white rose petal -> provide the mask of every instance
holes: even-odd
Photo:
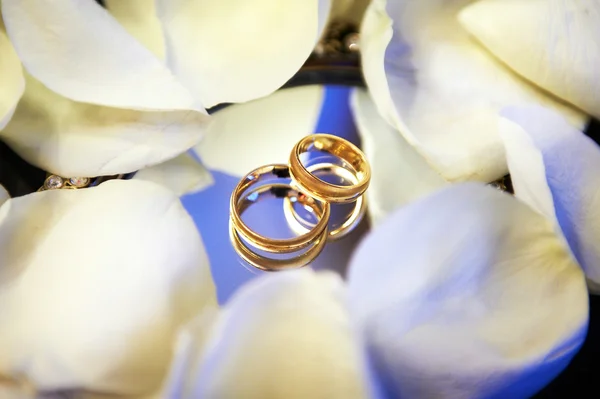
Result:
[[[600,168],[600,147],[580,131],[572,127],[559,115],[548,109],[531,106],[529,107],[510,107],[503,111],[503,115],[507,120],[503,126],[503,135],[505,139],[511,175],[515,181],[515,192],[518,197],[540,211],[559,226],[575,256],[584,270],[589,282],[590,289],[596,293],[600,293],[600,244],[597,239],[600,235],[600,177],[597,172]],[[513,143],[528,142],[528,146],[520,146]]]
[[[2,10],[8,34],[23,64],[28,71],[50,89],[72,100],[105,106],[144,110],[185,110],[190,109],[203,110],[165,65],[121,26],[107,11],[94,1],[66,0],[2,0]]]
[[[265,98],[242,104],[237,104],[216,112],[203,140],[194,149],[206,167],[240,177],[259,166],[270,163],[288,163],[289,153],[298,140],[314,131],[322,105],[323,91],[322,86],[307,86],[299,88],[281,90]]]
[[[181,372],[189,371],[182,380],[172,373],[173,383],[169,388],[172,398],[284,398],[297,399],[314,398],[341,399],[370,397],[371,385],[362,352],[357,342],[345,308],[342,283],[339,277],[329,273],[316,274],[306,269],[301,271],[270,274],[249,283],[234,296],[216,320],[204,320],[199,326],[213,325],[209,335],[202,330],[197,333],[199,341],[206,344],[201,349],[188,340],[195,338],[189,332],[184,336],[188,344],[179,347],[189,349],[179,353],[181,357],[192,356],[178,365],[187,364]]]
[[[519,78],[475,42],[459,24],[456,14],[470,1],[452,1],[438,0],[420,1],[398,0],[374,0],[368,9],[362,27],[360,44],[366,81],[380,112],[446,179],[454,181],[469,180],[492,181],[503,176],[507,171],[504,150],[497,131],[498,111],[506,105],[533,103],[547,104],[570,116],[576,125],[582,126],[585,118],[579,112],[557,102],[538,89]]]
[[[157,389],[166,375],[172,354],[176,330],[202,309],[216,305],[214,287],[202,242],[193,222],[173,193],[155,184],[138,181],[111,181],[94,188],[82,190],[55,190],[32,194],[6,201],[0,209],[0,324],[8,327],[0,329],[0,377],[28,379],[40,392],[74,389],[100,393],[141,395]]]
[[[199,99],[208,108],[220,103],[233,102],[243,102],[270,94],[281,86],[298,71],[313,49],[320,35],[319,24],[324,25],[323,17],[319,22],[319,9],[328,10],[329,0],[287,0],[283,2],[268,0],[195,0],[158,0],[158,12],[166,35],[167,51],[167,63],[174,72]]]
[[[22,67],[13,47],[6,34],[1,14],[0,15],[0,131],[4,128],[9,121],[13,114],[17,104],[23,93],[25,86],[25,81],[23,75]]]
[[[380,116],[368,92],[358,89],[352,94],[352,102],[353,112],[360,136],[362,147],[370,163],[372,176],[369,188],[366,193],[369,206],[368,211],[372,221],[377,224],[384,220],[386,216],[397,208],[432,192],[448,184],[415,150],[411,145]]]
[[[518,0],[481,0],[462,10],[459,17],[462,24],[495,55],[520,74],[556,95],[579,107],[588,113],[600,119],[600,82],[598,68],[600,61],[600,28],[597,22],[600,15],[600,0],[576,1],[552,0],[522,1]]]
[[[507,194],[475,183],[454,185],[401,209],[372,231],[355,253],[349,271],[350,311],[359,324],[379,374],[386,384],[391,397],[422,398],[529,398],[564,369],[584,341],[588,319],[588,297],[583,274],[563,243],[554,233],[552,224],[541,215]]]
[[[213,181],[211,174],[199,161],[189,154],[185,153],[175,158],[152,167],[140,170],[135,175],[133,179],[149,181],[162,185],[170,189],[179,196],[196,192],[201,190],[211,185]]]
[[[104,0],[105,5],[113,17],[133,36],[160,59],[164,59],[165,55],[165,45],[164,36],[160,22],[156,14],[155,0]]]
[[[507,107],[502,112],[503,117],[500,122],[500,134],[505,146],[508,164],[515,196],[543,215],[558,226],[551,190],[546,181],[546,173],[543,156],[533,140],[523,129],[520,125],[506,118],[507,113],[511,113],[512,107]],[[552,129],[546,120],[541,119],[541,123]],[[547,115],[532,115],[536,117]]]
[[[75,102],[50,91],[39,82],[28,76],[26,90],[9,125],[0,133],[0,137],[27,161],[45,170],[65,176],[94,176],[127,173],[163,162],[184,152],[200,141],[209,117],[201,113],[193,111],[149,112],[105,107]]]

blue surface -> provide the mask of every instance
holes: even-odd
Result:
[[[229,197],[240,178],[212,170],[214,185],[198,193],[183,196],[182,202],[193,218],[202,236],[210,260],[213,277],[216,285],[219,303],[223,303],[244,283],[263,272],[248,268],[239,258],[231,246],[229,239]],[[352,88],[341,86],[330,86],[325,88],[321,112],[313,132],[335,134],[357,143],[357,135],[348,102]],[[281,202],[268,202],[257,204],[258,212],[253,213],[248,223],[263,233],[276,236],[289,236],[290,232],[283,217]],[[352,249],[359,237],[358,233],[337,243],[329,244],[326,249],[312,266],[316,269],[333,269],[342,272]]]

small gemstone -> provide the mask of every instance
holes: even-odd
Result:
[[[69,181],[72,185],[78,188],[86,187],[90,182],[90,179],[85,177],[76,177],[74,178],[70,178]]]
[[[55,175],[50,175],[46,180],[44,184],[45,188],[49,190],[58,189],[59,189],[64,185],[64,181],[62,177]]]

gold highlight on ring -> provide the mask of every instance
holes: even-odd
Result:
[[[290,155],[289,161],[290,173],[295,183],[304,191],[321,200],[334,203],[346,203],[356,201],[366,190],[370,182],[371,171],[365,156],[358,148],[348,141],[336,136],[325,134],[314,134],[305,137],[295,145]],[[318,178],[303,165],[300,159],[301,154],[309,151],[312,149],[330,154],[346,162],[354,171],[357,183],[349,186],[345,186],[328,183]]]

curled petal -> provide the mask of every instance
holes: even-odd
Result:
[[[503,115],[507,120],[503,133],[506,142],[508,160],[511,174],[518,183],[515,187],[516,195],[532,206],[539,209],[552,220],[557,221],[573,253],[583,268],[592,289],[598,293],[600,285],[600,244],[597,239],[600,235],[600,177],[597,172],[600,168],[600,148],[590,138],[571,126],[560,116],[548,109],[532,107],[510,107],[503,111]],[[518,141],[530,143],[525,147],[511,144]]]
[[[201,190],[211,185],[213,181],[211,174],[199,161],[189,154],[186,153],[160,164],[139,171],[135,174],[134,179],[149,181],[162,185],[170,189],[179,196],[196,192]]]
[[[370,163],[372,175],[370,184],[367,194],[369,206],[368,211],[372,221],[377,224],[397,208],[432,192],[448,184],[406,141],[399,132],[393,129],[379,114],[368,92],[359,89],[354,92],[352,100],[355,119],[361,139],[362,147]]]
[[[597,67],[600,63],[600,28],[597,23],[600,13],[600,2],[596,0],[586,1],[542,0],[538,1],[500,0],[482,0],[474,3],[460,12],[461,23],[496,56],[524,77],[600,119],[600,84]]]
[[[172,372],[171,397],[186,398],[318,398],[369,398],[370,385],[362,353],[358,345],[345,309],[341,280],[333,274],[315,274],[308,270],[265,276],[246,285],[228,303],[216,320],[210,318],[199,321],[201,327],[213,326],[208,334],[196,325],[183,335],[178,347],[185,350],[179,352],[181,362],[175,364],[187,364],[181,371],[187,376],[181,380]],[[191,343],[196,337],[203,345]]]
[[[209,125],[204,138],[194,150],[208,168],[240,177],[259,166],[268,163],[287,163],[290,151],[296,142],[308,134],[312,133],[317,122],[323,96],[323,89],[317,85],[279,91],[265,98],[242,104],[237,104],[219,111],[212,116],[213,122]]]
[[[288,0],[284,2],[265,0],[199,0],[195,1],[179,0],[158,0],[158,12],[165,32],[167,45],[167,63],[174,72],[201,101],[208,108],[220,103],[233,102],[243,102],[270,94],[281,86],[296,73],[311,53],[319,37],[319,7],[328,9],[321,4],[328,4],[330,0]]]
[[[506,118],[507,113],[510,116],[512,107],[504,108],[502,113],[505,117],[500,122],[500,133],[505,146],[508,164],[511,175],[511,180],[516,196],[548,219],[557,223],[552,195],[546,179],[546,173],[543,156],[533,140],[523,129],[520,125]]]
[[[54,93],[29,76],[26,91],[9,125],[0,133],[0,137],[27,161],[45,170],[65,176],[94,176],[127,173],[163,162],[184,152],[200,141],[209,116],[193,111],[149,112],[105,107],[75,102]]]
[[[566,366],[584,340],[588,318],[588,297],[583,274],[546,219],[509,195],[475,183],[454,185],[401,209],[372,231],[355,253],[349,272],[350,311],[360,326],[374,362],[392,397],[421,398],[528,398],[550,381]]]
[[[146,110],[172,110],[203,109],[194,100],[188,90],[182,86],[165,65],[121,26],[109,13],[94,1],[64,0],[58,2],[51,0],[2,0],[2,10],[8,34],[23,64],[28,71],[50,89],[72,100],[111,107]]]
[[[2,18],[0,13],[0,131],[4,128],[9,121],[13,114],[17,104],[23,93],[25,86],[25,81],[23,75],[22,67],[15,51],[6,34]]]
[[[199,235],[191,219],[173,193],[157,184],[138,181],[111,181],[94,188],[79,190],[55,190],[32,194],[6,201],[0,210],[0,322],[5,327],[0,330],[0,375],[4,378],[27,378],[40,392],[73,389],[100,393],[140,395],[155,390],[166,374],[172,353],[172,343],[176,329],[205,307],[215,305],[215,295],[207,258]]]
[[[498,113],[505,105],[533,103],[547,104],[570,116],[576,125],[583,126],[584,116],[577,111],[557,102],[540,90],[519,78],[470,38],[467,32],[462,29],[456,17],[460,9],[470,0],[452,1],[439,0],[423,1],[395,0],[375,0],[368,8],[362,28],[360,45],[366,81],[380,112],[446,179],[454,181],[469,180],[492,181],[503,176],[507,170],[503,147],[497,131]]]
[[[134,37],[142,44],[158,57],[163,60],[165,56],[165,44],[164,37],[161,25],[156,14],[155,0],[129,0],[125,1],[119,0],[104,0],[104,4],[114,18]]]

